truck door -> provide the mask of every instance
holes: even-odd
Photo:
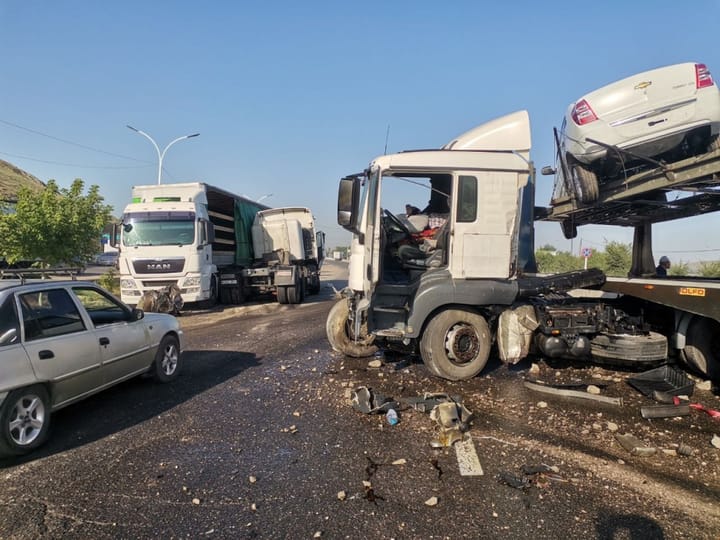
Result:
[[[519,204],[519,176],[517,172],[507,171],[472,171],[457,173],[456,180],[457,184],[453,207],[453,228],[449,245],[450,273],[455,278],[509,278],[512,272],[512,267],[515,231]]]

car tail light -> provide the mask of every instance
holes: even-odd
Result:
[[[578,125],[585,125],[598,119],[596,115],[586,100],[583,99],[576,103],[571,112],[571,116],[574,122]]]
[[[696,88],[698,89],[711,86],[714,84],[711,73],[707,67],[703,64],[695,64],[696,80]]]

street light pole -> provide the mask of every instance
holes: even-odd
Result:
[[[172,145],[181,140],[196,137],[200,135],[199,133],[192,134],[179,137],[170,142],[164,149],[161,153],[160,149],[152,137],[143,131],[135,128],[129,125],[127,125],[128,128],[142,135],[148,139],[153,145],[157,153],[158,157],[158,177],[157,184],[160,185],[161,183],[162,166],[162,162],[166,152]]]

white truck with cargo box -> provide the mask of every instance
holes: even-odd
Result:
[[[118,262],[122,300],[131,305],[136,305],[147,292],[174,289],[182,297],[182,304],[191,303],[201,307],[209,307],[220,301],[226,304],[240,304],[249,296],[256,293],[275,292],[275,287],[261,287],[244,269],[270,267],[269,274],[274,275],[275,265],[262,258],[266,245],[261,241],[255,248],[255,237],[262,238],[262,233],[252,231],[263,224],[256,221],[258,212],[269,210],[267,206],[206,183],[179,183],[138,186],[133,187],[132,201],[124,210],[119,238],[120,257]],[[303,230],[298,229],[298,211],[287,215],[290,220],[285,241],[287,246],[304,245]],[[307,259],[293,260],[293,265],[303,267],[298,274],[306,277],[311,293],[319,286],[316,271],[305,270],[306,263],[316,269],[320,262],[314,256],[311,264]],[[113,244],[118,236],[114,231],[112,238]],[[314,245],[313,249],[317,248],[317,240],[313,237]]]

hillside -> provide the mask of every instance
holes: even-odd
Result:
[[[0,201],[14,201],[20,187],[27,186],[38,190],[44,187],[44,183],[37,178],[6,161],[0,160]]]

